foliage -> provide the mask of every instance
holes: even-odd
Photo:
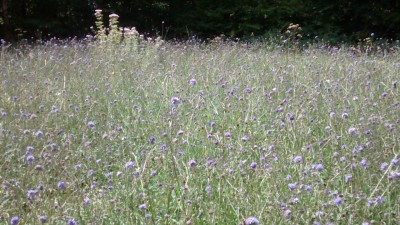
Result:
[[[89,12],[99,8],[103,9],[105,13],[110,14],[115,13],[121,16],[120,25],[129,27],[133,26],[151,36],[161,35],[167,37],[189,38],[195,35],[204,38],[215,36],[222,34],[229,37],[239,37],[260,36],[275,30],[284,31],[290,23],[299,24],[303,29],[306,40],[318,37],[335,42],[346,41],[354,41],[358,39],[368,37],[371,33],[375,33],[376,37],[390,39],[399,39],[400,31],[400,4],[398,0],[378,1],[370,0],[366,1],[354,0],[347,1],[339,0],[332,1],[310,0],[269,0],[265,1],[257,0],[222,0],[218,1],[204,0],[191,1],[181,0],[102,0],[84,1],[78,0],[66,1],[44,0],[2,0],[3,6],[0,10],[4,24],[0,24],[3,36],[9,37],[17,28],[19,36],[42,38],[56,36],[61,37],[86,35],[89,31],[87,27],[92,26],[95,19]]]

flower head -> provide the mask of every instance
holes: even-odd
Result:
[[[148,209],[147,205],[146,204],[142,204],[137,207],[141,210],[144,210]]]
[[[20,221],[19,217],[15,216],[10,219],[10,224],[13,225],[18,225]]]
[[[40,215],[39,218],[40,222],[43,223],[47,223],[48,221],[48,220],[47,216],[43,215]]]
[[[252,217],[248,217],[245,221],[245,225],[258,225],[259,223],[258,219],[254,217],[250,216]]]
[[[301,156],[297,156],[294,158],[294,162],[297,163],[301,163],[302,161],[302,157]]]
[[[57,188],[61,190],[65,189],[66,187],[65,182],[61,181],[57,184]]]
[[[67,225],[77,225],[78,224],[76,220],[74,219],[70,219],[67,221]]]
[[[192,168],[196,167],[197,166],[197,162],[195,160],[191,160],[188,162],[188,166]]]
[[[128,169],[133,168],[135,165],[135,163],[130,161],[125,164],[125,168]]]
[[[93,128],[95,125],[96,124],[92,121],[89,121],[87,125],[88,125],[89,128]]]
[[[172,105],[178,105],[181,101],[179,97],[172,97],[170,101]]]

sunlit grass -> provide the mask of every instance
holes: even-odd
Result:
[[[337,49],[319,45],[296,51],[290,51],[277,45],[245,45],[231,42],[206,45],[198,43],[167,43],[158,47],[151,44],[133,48],[128,45],[99,45],[95,42],[65,41],[57,42],[53,41],[32,46],[22,45],[17,48],[2,46],[0,58],[0,156],[0,178],[2,182],[0,212],[0,223],[10,224],[12,217],[18,217],[21,224],[41,224],[45,216],[49,224],[133,224],[238,224],[253,215],[261,224],[363,224],[397,224],[400,220],[399,179],[399,77],[400,59],[397,45],[388,53],[355,54],[349,47]]]

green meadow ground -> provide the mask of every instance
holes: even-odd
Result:
[[[0,224],[51,224],[252,224],[245,218],[254,217],[262,224],[398,224],[400,220],[400,180],[399,161],[400,59],[398,46],[368,54],[356,53],[349,46],[337,49],[319,45],[296,51],[288,51],[276,44],[249,46],[231,42],[206,45],[197,43],[165,43],[161,46],[112,45],[75,41],[53,41],[34,45],[1,46],[0,65]]]

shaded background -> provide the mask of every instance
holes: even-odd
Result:
[[[212,37],[222,34],[229,37],[249,37],[250,35],[261,36],[283,32],[290,23],[300,24],[304,38],[313,38],[317,36],[333,42],[344,41],[355,41],[359,38],[365,38],[374,33],[375,37],[395,40],[400,39],[400,0],[377,1],[371,0],[221,0],[1,0],[0,17],[0,38],[10,41],[25,38],[44,38],[57,37],[61,38],[77,36],[82,37],[87,34],[91,34],[90,26],[94,26],[95,18],[93,14],[95,9],[102,9],[106,25],[109,13],[118,13],[121,26],[135,26],[141,33],[145,33],[151,36],[161,35],[165,38],[186,38],[196,36],[201,38]]]

